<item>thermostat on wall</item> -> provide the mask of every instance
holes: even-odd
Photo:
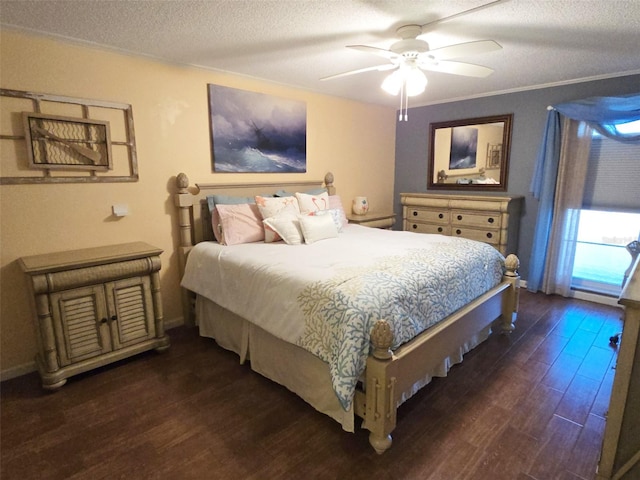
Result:
[[[127,204],[116,204],[112,206],[112,208],[113,214],[118,217],[126,216],[129,215],[129,208]]]

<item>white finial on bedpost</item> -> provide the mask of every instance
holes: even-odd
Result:
[[[370,336],[373,347],[372,355],[376,358],[382,360],[390,359],[392,356],[391,346],[393,342],[393,333],[388,322],[384,320],[377,320],[372,328]]]
[[[179,209],[180,243],[180,247],[189,247],[193,245],[192,236],[192,228],[190,218],[191,209],[193,206],[193,196],[188,192],[189,180],[185,173],[179,173],[176,178],[176,184],[178,191],[174,198],[175,200],[175,204]]]
[[[327,191],[329,195],[335,195],[336,191],[336,190],[333,184],[334,180],[334,175],[330,172],[329,172],[325,175],[324,180]]]
[[[178,193],[188,193],[189,180],[186,174],[184,173],[179,173],[176,178],[176,184],[178,188]]]

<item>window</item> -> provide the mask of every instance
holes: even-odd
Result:
[[[572,288],[603,294],[616,296],[620,294],[625,271],[629,268],[632,258],[626,247],[630,242],[640,239],[640,213],[617,212],[597,210],[588,210],[582,209],[580,215],[578,233],[572,278]]]
[[[593,133],[582,209],[580,216],[571,285],[573,289],[614,296],[619,296],[626,271],[630,265],[632,257],[626,246],[634,240],[640,240],[640,211],[637,194],[637,180],[640,173],[640,163],[638,159],[640,148],[638,144],[620,142],[604,136],[594,129]],[[625,134],[640,134],[640,120],[615,126],[615,131]]]

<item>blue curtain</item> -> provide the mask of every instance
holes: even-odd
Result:
[[[530,190],[534,197],[539,200],[538,213],[529,265],[529,276],[527,280],[527,290],[535,292],[539,290],[542,284],[551,227],[553,220],[554,203],[556,194],[556,182],[560,157],[561,133],[561,115],[577,120],[586,122],[603,135],[618,141],[636,143],[640,143],[640,134],[623,134],[616,129],[617,125],[640,120],[640,93],[617,97],[595,97],[557,105],[549,108],[542,142],[536,160],[536,165],[531,183]]]

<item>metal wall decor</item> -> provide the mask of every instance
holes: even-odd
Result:
[[[30,168],[51,169],[107,170],[112,169],[109,122],[103,121],[33,113],[23,112],[23,118],[29,163]]]

